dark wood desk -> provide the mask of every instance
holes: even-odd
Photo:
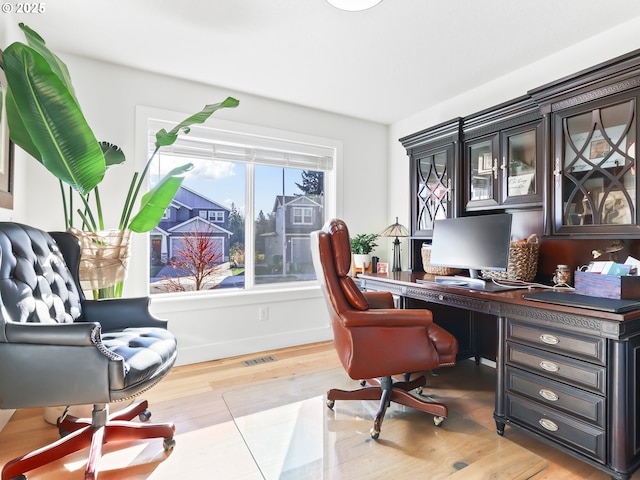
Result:
[[[421,300],[431,305],[438,304],[490,315],[497,323],[496,363],[497,379],[494,416],[498,433],[502,435],[507,425],[519,428],[556,447],[608,473],[615,479],[628,479],[640,465],[640,383],[637,379],[640,372],[640,310],[619,314],[535,302],[521,298],[529,290],[517,290],[495,293],[438,285],[434,283],[416,283],[416,279],[433,279],[431,275],[401,272],[384,275],[367,274],[359,276],[362,288],[369,290],[388,291],[405,299]],[[446,329],[446,318],[437,320]]]

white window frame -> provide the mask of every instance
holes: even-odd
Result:
[[[333,168],[324,172],[324,194],[325,198],[324,213],[327,219],[342,216],[343,190],[343,146],[341,140],[224,120],[217,118],[214,116],[206,122],[206,126],[216,129],[223,133],[236,133],[252,136],[268,143],[270,139],[278,139],[325,151],[331,151],[333,158]],[[165,122],[171,127],[185,119],[190,114],[142,106],[136,106],[136,168],[142,170],[148,158],[149,132],[150,122]],[[254,281],[254,263],[247,263],[246,269],[244,294],[253,294],[258,292],[297,290],[304,291],[309,288],[309,282],[291,282],[279,284],[256,285]],[[161,298],[168,296],[172,299],[181,300],[190,295],[233,296],[239,293],[222,290],[176,294],[154,294],[154,298]],[[246,238],[250,239],[246,246],[245,255],[249,258],[255,258],[254,241],[254,218],[246,215],[245,232]],[[149,238],[137,245],[133,253],[140,251],[137,262],[140,267],[138,271],[142,272],[149,271],[142,266],[149,261]],[[254,205],[253,192],[254,165],[248,163],[246,193],[245,201],[247,205]],[[137,288],[148,292],[148,275],[143,274],[140,278],[136,278]],[[293,164],[292,168],[302,168]]]

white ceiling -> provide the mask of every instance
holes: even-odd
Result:
[[[305,106],[388,124],[411,115],[640,15],[640,1],[631,0],[384,0],[378,6],[360,13],[339,11],[321,0],[52,0],[45,2],[46,14],[10,15],[8,21],[25,22],[41,34],[52,49],[175,76]]]

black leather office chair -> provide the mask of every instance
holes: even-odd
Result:
[[[146,401],[139,401],[110,416],[108,410],[108,403],[130,399],[152,387],[169,372],[176,359],[177,347],[176,339],[166,328],[166,322],[153,317],[148,310],[149,298],[114,299],[91,301],[85,299],[80,288],[77,274],[80,255],[79,241],[69,233],[49,233],[21,224],[5,222],[0,224],[0,409],[93,404],[92,419],[80,419],[68,416],[58,420],[58,427],[65,436],[53,444],[8,462],[2,470],[2,480],[25,478],[26,472],[90,446],[85,479],[97,478],[97,465],[103,444],[109,442],[162,437],[165,451],[173,448],[175,426],[171,423],[152,424],[132,421],[137,415],[142,421],[149,418]]]

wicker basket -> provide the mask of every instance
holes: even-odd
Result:
[[[481,272],[484,279],[531,281],[536,277],[540,243],[538,235],[533,234],[525,241],[515,242],[511,242],[509,253],[508,266],[506,271],[496,271],[482,270]]]
[[[433,266],[430,265],[431,246],[428,244],[423,244],[421,251],[422,260],[423,266],[425,273],[439,275],[453,275],[462,271],[460,269],[447,267]]]

